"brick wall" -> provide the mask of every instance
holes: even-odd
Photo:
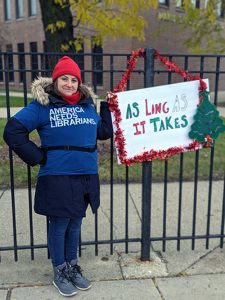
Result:
[[[170,53],[176,53],[183,54],[188,52],[184,42],[190,33],[187,31],[180,31],[179,26],[169,22],[158,22],[157,17],[158,11],[146,12],[144,16],[148,25],[146,29],[146,40],[141,42],[136,39],[120,38],[115,41],[109,38],[105,41],[103,48],[104,54],[111,53],[125,54],[140,48],[156,48],[161,54]],[[4,22],[4,13],[3,1],[0,1],[0,23],[2,31],[5,35],[5,41],[1,41],[1,50],[4,51],[7,44],[13,44],[13,51],[17,51],[17,43],[24,43],[25,51],[30,52],[30,42],[37,42],[39,52],[43,51],[44,32],[40,12],[39,1],[37,1],[37,16],[33,17],[28,17],[28,8],[25,4],[25,17],[22,19],[16,19],[15,4],[11,0],[12,10],[12,21]],[[103,86],[98,88],[97,92],[100,97],[104,97],[106,91],[111,90],[117,85],[123,73],[127,66],[126,56],[114,57],[113,66],[114,71],[118,71],[113,76],[113,81],[110,76],[110,72],[112,65],[109,57],[104,55],[103,62]],[[140,58],[136,68],[141,72],[132,74],[130,85],[131,89],[141,88],[144,86],[143,67],[143,60]],[[18,63],[18,59],[14,59],[15,77],[15,82],[10,84],[16,89],[22,89],[22,85],[19,82]],[[169,8],[165,6],[160,6],[159,11],[175,11],[179,14],[184,13],[172,4]],[[189,69],[199,71],[200,67],[194,59],[189,59]],[[91,71],[92,67],[92,60],[91,56],[85,56],[85,69]],[[169,80],[164,76],[156,76],[155,84],[167,84]],[[85,82],[92,86],[92,73],[87,71],[85,74]],[[215,68],[215,60],[208,61],[205,65],[205,69]],[[168,30],[164,32],[159,36],[154,35],[156,31],[163,28],[164,25]],[[31,78],[31,74],[27,73],[27,88],[29,89]],[[26,67],[30,69],[30,56],[26,57]],[[184,62],[176,58],[176,62],[180,63],[180,67],[184,67]],[[90,53],[92,50],[85,45],[85,53]],[[219,87],[224,90],[222,80]],[[39,57],[39,68],[41,63]],[[0,85],[0,87],[4,88],[4,85]],[[209,78],[213,76],[208,74]]]

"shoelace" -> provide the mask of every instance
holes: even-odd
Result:
[[[82,270],[80,266],[76,264],[77,265],[71,266],[71,272],[76,278],[77,275],[81,275],[82,277]]]
[[[66,283],[66,280],[68,282],[69,281],[69,277],[67,273],[67,268],[65,267],[61,270],[59,270],[59,279],[61,283]]]

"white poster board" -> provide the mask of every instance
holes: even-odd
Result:
[[[111,113],[114,125],[114,133],[116,134],[118,127],[121,129],[125,142],[124,149],[126,153],[126,159],[131,159],[137,156],[141,156],[144,152],[155,151],[168,151],[173,148],[182,148],[185,152],[193,141],[188,136],[199,101],[199,80],[191,81],[173,84],[116,93],[118,102],[118,106],[121,116],[121,121],[115,127],[115,114]],[[119,155],[119,146],[116,142],[118,157]],[[208,79],[205,79],[207,86],[208,88]]]

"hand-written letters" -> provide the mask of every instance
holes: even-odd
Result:
[[[187,127],[188,126],[188,122],[186,114],[184,113],[182,115],[176,116],[176,112],[183,112],[187,109],[188,105],[185,93],[181,95],[175,95],[174,104],[171,106],[168,105],[167,101],[160,101],[157,103],[153,103],[148,99],[144,99],[145,103],[144,110],[146,111],[140,111],[140,107],[138,102],[132,102],[127,105],[126,114],[126,119],[133,119],[137,118],[141,115],[145,116],[150,118],[146,121],[146,119],[138,122],[133,122],[134,135],[145,134],[146,130],[146,126],[151,126],[153,132],[158,132],[166,130],[170,130]]]

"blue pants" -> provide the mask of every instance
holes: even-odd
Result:
[[[82,220],[82,217],[78,217],[74,219],[63,217],[49,217],[48,245],[51,258],[53,266],[57,266],[62,264],[65,262],[69,262],[77,259],[77,250],[79,243],[80,232]]]

